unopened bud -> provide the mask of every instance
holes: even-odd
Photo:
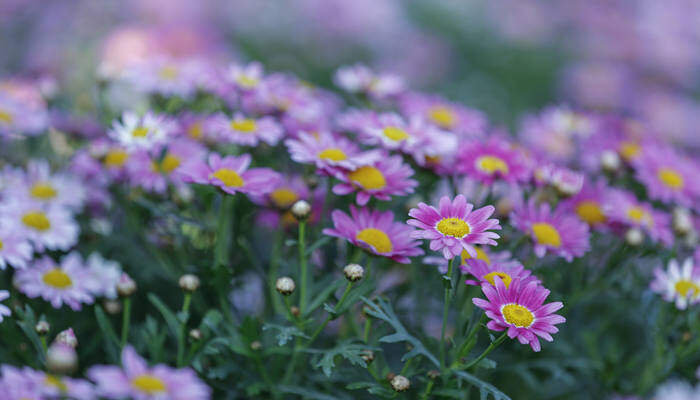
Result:
[[[375,355],[373,351],[368,349],[362,351],[360,357],[368,364],[369,364],[374,361],[375,357]]]
[[[292,215],[299,221],[305,220],[309,217],[311,210],[311,206],[307,201],[303,200],[299,200],[292,205],[291,211]]]
[[[281,294],[287,296],[293,293],[295,289],[295,283],[293,279],[289,277],[279,277],[276,282],[276,290]]]
[[[129,277],[126,273],[122,273],[118,281],[116,286],[117,292],[121,297],[126,297],[131,296],[135,292],[137,287],[135,281]]]
[[[181,289],[188,292],[193,292],[197,290],[200,285],[200,281],[198,277],[192,274],[186,274],[181,276],[178,282]]]
[[[358,281],[362,279],[364,275],[364,268],[357,264],[349,264],[344,267],[343,271],[345,276],[348,281],[354,282]]]
[[[190,340],[194,341],[198,341],[202,339],[202,332],[198,329],[191,329],[189,332],[189,336]]]
[[[78,361],[77,354],[74,348],[63,343],[54,342],[47,350],[47,367],[49,371],[59,374],[69,374],[77,369]]]
[[[76,348],[78,344],[77,337],[76,337],[72,328],[69,328],[63,331],[58,334],[54,340],[55,343],[61,343],[69,346],[73,348]]]
[[[291,314],[296,317],[298,317],[300,315],[300,311],[299,307],[295,306],[291,306],[290,309]]]
[[[675,231],[680,235],[685,235],[689,233],[693,230],[693,222],[690,213],[687,209],[681,208],[677,208],[673,210],[672,217],[672,224]]]
[[[410,383],[409,379],[401,375],[395,375],[391,381],[391,387],[397,392],[402,392],[408,390],[410,387]]]
[[[431,370],[427,372],[427,376],[431,379],[435,379],[440,376],[440,371],[438,370]]]
[[[122,311],[122,307],[120,302],[115,300],[105,300],[103,303],[104,308],[107,313],[114,315],[114,314],[118,314]]]
[[[50,325],[47,321],[43,320],[41,320],[35,325],[35,329],[36,333],[40,336],[43,336],[47,334],[50,330]]]
[[[612,172],[619,170],[621,162],[619,155],[615,152],[610,150],[606,150],[601,153],[600,162],[602,167],[605,171]]]
[[[262,344],[261,342],[256,340],[256,341],[251,342],[250,347],[252,350],[256,351],[261,349],[262,348]]]
[[[641,244],[642,243],[644,239],[644,235],[642,231],[638,228],[631,228],[626,232],[625,237],[627,243],[633,246],[637,246]]]
[[[496,214],[500,216],[506,216],[514,209],[514,205],[512,200],[509,197],[506,196],[499,198],[496,202],[495,206],[496,210]]]

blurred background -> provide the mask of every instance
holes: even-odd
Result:
[[[67,106],[88,113],[94,108],[91,88],[100,74],[109,74],[150,56],[197,57],[227,61],[261,60],[267,69],[290,71],[309,81],[330,86],[333,71],[340,65],[362,62],[374,69],[401,74],[412,88],[439,92],[449,98],[485,110],[495,123],[515,127],[523,114],[553,103],[615,111],[635,116],[649,123],[653,130],[677,143],[700,145],[700,136],[694,132],[700,121],[700,73],[700,2],[693,0],[571,0],[567,1],[521,0],[266,0],[134,0],[112,1],[78,0],[4,0],[0,1],[0,75],[4,83],[8,78],[47,78],[47,84],[66,93]]]

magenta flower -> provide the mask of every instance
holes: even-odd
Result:
[[[27,237],[22,234],[22,230],[17,227],[15,223],[10,220],[5,220],[0,222],[0,268],[5,269],[8,263],[15,268],[24,268],[32,258],[33,254],[33,249]]]
[[[157,193],[165,193],[170,180],[177,186],[183,186],[179,169],[193,160],[201,160],[206,153],[206,149],[198,142],[185,138],[180,138],[172,141],[157,152],[137,151],[131,154],[131,160],[127,165],[129,180],[132,184]]]
[[[638,201],[633,193],[620,189],[611,189],[604,208],[605,213],[609,216],[611,222],[619,226],[626,227],[634,227],[642,229],[648,234],[650,238],[668,245],[672,244],[674,236],[670,226],[671,220],[670,216],[664,212],[655,210],[650,204]]]
[[[360,166],[353,170],[340,173],[335,176],[343,182],[333,186],[333,193],[343,195],[357,191],[356,201],[358,205],[365,206],[371,197],[386,201],[390,200],[391,196],[402,196],[412,193],[419,182],[409,178],[413,175],[413,171],[408,165],[404,164],[400,156],[386,156],[373,163]]]
[[[508,337],[512,339],[517,338],[521,344],[529,344],[535,352],[539,352],[541,348],[538,336],[548,341],[554,341],[551,335],[559,331],[554,325],[567,321],[564,317],[553,313],[563,307],[562,302],[543,303],[550,291],[533,281],[527,283],[515,278],[507,287],[498,275],[494,279],[495,285],[488,283],[481,283],[482,290],[488,300],[473,298],[473,303],[484,310],[487,317],[491,319],[487,324],[488,328],[495,331],[502,331],[507,330]]]
[[[222,157],[216,153],[211,153],[208,158],[208,163],[201,160],[195,160],[182,167],[179,172],[182,180],[191,183],[214,185],[227,193],[232,194],[239,192],[254,195],[263,195],[270,192],[281,177],[278,173],[268,168],[258,168],[248,169],[251,162],[251,156],[247,154],[239,156],[228,156]]]
[[[700,179],[697,174],[700,165],[669,148],[648,146],[643,148],[640,156],[633,162],[636,172],[637,179],[644,184],[651,199],[656,199],[668,203],[675,202],[690,208],[700,200]]]
[[[398,150],[406,152],[418,143],[418,139],[412,131],[411,124],[398,114],[394,113],[383,113],[375,116],[371,116],[359,132],[359,139],[365,144],[374,146],[377,145],[390,150]]]
[[[324,174],[330,175],[343,170],[351,170],[355,169],[361,165],[375,162],[381,158],[380,153],[376,151],[362,152],[358,146],[343,136],[335,135],[328,132],[321,132],[316,135],[300,132],[297,139],[287,139],[285,142],[292,160],[301,163],[313,163]]]
[[[458,151],[457,160],[458,158],[457,168],[460,173],[489,185],[498,180],[502,180],[512,184],[527,181],[530,176],[530,169],[529,162],[521,151],[505,140],[493,137],[485,142],[476,140],[463,143]]]
[[[145,360],[139,356],[131,346],[126,346],[123,350],[121,356],[122,366],[100,365],[91,367],[87,373],[88,377],[96,383],[98,395],[111,399],[120,399],[129,397],[139,400],[156,399],[191,400],[210,399],[211,391],[197,376],[191,368],[175,369],[163,364],[159,364],[152,367],[148,366]]]
[[[8,365],[2,365],[1,369],[2,375],[0,379],[0,388],[2,388],[4,399],[12,400],[31,399],[42,399],[67,398],[79,400],[92,400],[96,398],[92,384],[86,380],[48,374],[42,371],[34,370],[28,367],[18,368]]]
[[[237,113],[231,119],[222,114],[212,119],[211,126],[218,134],[219,141],[227,143],[233,143],[245,146],[257,146],[261,141],[274,146],[282,137],[284,132],[281,126],[271,117],[263,117],[258,119],[246,117],[242,113]]]
[[[418,208],[414,208],[409,211],[409,216],[416,219],[409,219],[407,223],[420,229],[413,233],[412,237],[419,239],[430,239],[430,249],[434,251],[442,251],[445,259],[451,259],[461,254],[464,249],[473,257],[479,256],[474,244],[481,244],[496,245],[495,239],[499,238],[498,234],[488,230],[501,230],[498,219],[488,219],[496,209],[491,205],[475,210],[473,204],[467,203],[464,195],[458,195],[451,201],[449,197],[445,196],[440,199],[438,209],[422,202],[418,204]]]
[[[605,205],[607,193],[609,189],[603,180],[600,180],[594,184],[588,183],[584,183],[579,193],[561,203],[562,209],[575,213],[578,218],[592,227],[600,229],[605,227],[608,220],[605,211]]]
[[[418,93],[408,93],[400,97],[400,107],[404,115],[419,115],[426,120],[439,127],[455,133],[463,137],[468,137],[483,136],[487,128],[488,122],[483,113],[477,110],[469,108],[460,104],[450,102],[439,96],[430,95]]]
[[[411,262],[409,257],[423,255],[423,250],[418,247],[419,243],[412,239],[413,228],[403,223],[394,221],[394,214],[390,211],[383,212],[379,211],[371,211],[365,208],[357,209],[351,204],[350,208],[351,216],[339,210],[333,210],[332,217],[334,228],[327,228],[323,230],[324,234],[345,239],[354,245],[365,249],[374,254],[392,259],[397,262],[406,264]]]
[[[466,261],[467,266],[463,269],[460,265],[461,273],[470,274],[478,280],[466,280],[464,284],[471,285],[478,285],[485,282],[495,286],[495,277],[499,277],[503,282],[507,289],[513,280],[520,279],[524,285],[532,281],[540,283],[539,279],[532,275],[531,271],[524,268],[523,264],[502,264],[497,262],[489,263],[479,259],[473,258]]]

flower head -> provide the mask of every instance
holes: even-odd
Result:
[[[404,164],[400,156],[385,156],[374,162],[362,165],[354,169],[340,172],[335,176],[343,182],[333,186],[333,193],[343,195],[357,191],[356,201],[358,205],[365,206],[371,197],[386,201],[390,200],[391,196],[401,196],[412,193],[419,182],[409,178],[413,175],[413,171],[408,165]]]
[[[695,267],[691,258],[687,258],[680,266],[677,260],[673,259],[669,262],[667,271],[659,267],[654,270],[654,279],[650,285],[651,289],[662,296],[667,301],[674,302],[678,309],[686,309],[689,304],[695,304],[700,302],[700,268]]]
[[[108,131],[108,135],[117,142],[129,149],[151,149],[156,145],[166,143],[167,139],[174,127],[169,120],[162,116],[149,112],[141,117],[133,112],[128,111],[123,113],[121,121],[114,121],[111,130]]]
[[[211,126],[218,134],[219,141],[227,143],[233,143],[245,146],[257,146],[261,141],[274,146],[282,137],[284,132],[281,126],[271,117],[267,117],[257,118],[247,117],[240,113],[236,113],[233,118],[229,118],[222,114],[212,119]]]
[[[17,222],[7,219],[4,221],[0,221],[0,268],[5,269],[8,263],[15,268],[24,268],[32,258],[33,254],[33,249],[28,239],[23,233],[22,228],[17,226]]]
[[[177,138],[161,148],[157,148],[158,152],[141,150],[132,153],[130,161],[127,165],[128,177],[132,184],[157,193],[164,193],[168,186],[168,182],[172,182],[177,187],[183,186],[182,176],[179,172],[182,167],[190,162],[201,160],[207,152],[199,142],[185,138]]]
[[[334,76],[334,81],[336,85],[348,92],[353,93],[362,93],[377,99],[382,99],[400,94],[404,89],[404,82],[399,76],[391,74],[378,74],[367,67],[360,64],[342,67],[337,70]]]
[[[671,220],[670,216],[663,212],[654,209],[650,204],[638,201],[634,194],[621,189],[611,189],[608,194],[604,210],[614,224],[620,225],[624,227],[635,227],[644,230],[653,240],[660,241],[668,246],[673,243],[673,233],[670,226]]]
[[[418,204],[418,208],[414,208],[409,211],[409,216],[415,219],[409,219],[407,223],[420,229],[413,233],[412,237],[419,239],[430,239],[430,249],[434,251],[442,251],[445,259],[451,259],[461,254],[464,249],[473,257],[477,257],[477,251],[474,245],[481,244],[496,245],[495,239],[499,238],[498,234],[489,230],[501,230],[498,219],[489,219],[495,210],[493,206],[487,206],[474,210],[474,206],[466,201],[464,195],[459,195],[453,200],[446,196],[441,198],[437,209],[422,202]]]
[[[505,140],[494,137],[485,142],[474,140],[463,143],[458,151],[457,160],[457,168],[459,172],[489,185],[498,180],[503,180],[509,183],[525,182],[531,174],[529,164],[523,153]]]
[[[409,93],[401,97],[400,102],[400,107],[404,115],[419,115],[426,120],[439,127],[455,133],[463,137],[476,137],[484,135],[488,124],[487,120],[483,113],[477,110],[469,108],[461,104],[450,102],[441,97],[417,93]]]
[[[315,134],[300,132],[296,139],[287,139],[285,142],[292,160],[301,163],[314,163],[322,174],[331,175],[343,170],[353,170],[363,164],[367,164],[376,161],[380,158],[380,153],[376,151],[364,152],[353,142],[342,136],[323,131]]]
[[[532,275],[530,270],[525,269],[522,265],[504,264],[496,262],[491,263],[475,258],[471,258],[466,261],[467,266],[463,268],[460,266],[463,273],[471,274],[478,281],[470,280],[464,281],[468,285],[477,285],[485,282],[495,286],[495,277],[500,277],[507,289],[513,280],[520,279],[526,284],[532,281],[540,283],[539,279]]]
[[[579,193],[572,197],[564,201],[561,205],[563,209],[573,213],[582,221],[586,223],[591,227],[596,228],[602,228],[606,226],[608,219],[605,211],[606,197],[609,189],[602,179],[594,184],[584,183]]]
[[[371,211],[365,208],[357,209],[351,204],[350,208],[351,216],[339,210],[332,211],[332,217],[334,228],[323,229],[324,234],[345,239],[354,245],[365,249],[374,254],[389,258],[400,263],[409,263],[411,257],[423,254],[423,250],[418,247],[418,243],[411,238],[414,229],[403,223],[394,221],[394,214],[390,211]]]
[[[14,229],[18,230],[19,235],[30,240],[36,251],[41,252],[45,249],[54,250],[67,250],[78,241],[79,227],[70,212],[63,207],[52,205],[48,206],[32,201],[13,202],[9,200],[5,210],[0,210],[1,214],[10,221]]]
[[[563,307],[562,302],[555,302],[543,304],[550,291],[540,285],[535,281],[526,282],[515,278],[507,287],[500,276],[494,276],[494,284],[489,283],[482,283],[481,288],[487,299],[473,298],[473,303],[484,310],[487,317],[491,319],[487,324],[488,328],[495,331],[507,331],[508,336],[512,339],[517,338],[521,344],[529,344],[537,353],[541,348],[538,336],[548,341],[553,341],[551,334],[559,331],[554,325],[565,322],[565,318],[553,313]]]
[[[700,180],[697,175],[699,164],[683,156],[672,149],[661,146],[645,146],[639,157],[634,160],[633,164],[635,168],[637,179],[646,186],[650,198],[660,200],[667,203],[673,202],[686,206],[692,206],[697,203],[700,198]]]

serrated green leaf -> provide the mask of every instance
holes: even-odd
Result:
[[[451,371],[458,377],[471,384],[475,386],[479,389],[481,398],[483,400],[487,400],[490,394],[494,400],[511,400],[511,398],[499,390],[491,384],[483,381],[473,375],[466,372],[457,370]]]
[[[314,311],[326,301],[328,297],[338,289],[343,284],[343,280],[334,279],[332,283],[325,285],[323,290],[311,301],[309,306],[305,314],[307,315]]]
[[[354,365],[358,365],[367,369],[367,365],[362,356],[367,350],[377,350],[376,348],[368,346],[362,343],[357,343],[352,340],[340,342],[336,347],[322,351],[323,356],[321,358],[315,365],[316,368],[321,368],[326,376],[330,376],[334,367],[335,367],[334,360],[336,356],[341,356]]]
[[[284,326],[276,324],[264,324],[262,328],[263,331],[270,330],[270,329],[275,330],[279,332],[276,337],[278,342],[278,346],[283,346],[287,344],[294,336],[300,337],[308,339],[309,337],[297,328],[293,326]]]
[[[371,394],[377,395],[386,398],[393,398],[397,394],[393,391],[375,382],[356,382],[350,384],[345,387],[351,390],[365,389]]]

